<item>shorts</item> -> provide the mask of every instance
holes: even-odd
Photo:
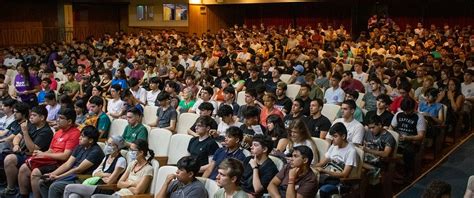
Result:
[[[18,168],[22,166],[20,165],[23,165],[28,157],[26,154],[20,153],[22,154],[15,154],[17,159],[17,166]]]
[[[58,165],[51,165],[47,166],[43,166],[38,168],[41,173],[41,174],[45,174],[50,173],[57,169],[60,166]]]

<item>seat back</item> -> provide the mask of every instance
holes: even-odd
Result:
[[[156,123],[157,119],[156,112],[157,114],[158,107],[156,106],[152,106],[148,105],[144,107],[144,112],[142,122],[143,124],[150,125],[154,123]]]
[[[124,130],[128,124],[128,121],[124,119],[116,119],[112,121],[109,132],[109,137],[113,135],[117,135],[121,136],[123,134]]]
[[[294,84],[291,84],[287,85],[286,97],[287,95],[290,99],[294,100],[298,94],[301,87],[300,85]]]
[[[288,84],[289,80],[290,80],[291,76],[290,74],[281,74],[280,79],[281,80],[286,83]]]
[[[246,104],[245,101],[245,91],[241,91],[237,93],[237,101],[236,99],[237,104],[241,106]]]
[[[325,153],[326,154],[329,148],[329,142],[323,139],[315,137],[311,138],[313,139],[316,145],[319,152],[319,157],[321,162],[325,157]]]
[[[153,179],[155,181],[154,186],[154,192],[157,193],[160,191],[168,175],[176,172],[179,169],[175,166],[163,166],[159,168],[157,172],[157,176]]]
[[[213,198],[215,194],[220,188],[217,184],[217,182],[213,180],[206,178],[200,177],[196,177],[199,181],[203,183],[208,193],[208,197]]]
[[[399,133],[396,132],[392,130],[388,130],[388,132],[392,135],[395,140],[396,144],[392,151],[392,156],[396,156],[398,148],[399,142]]]
[[[185,156],[189,156],[190,154],[187,150],[189,143],[190,139],[191,141],[192,136],[185,134],[175,134],[171,136],[171,138],[168,153],[168,159],[167,164],[169,164],[173,165],[177,164],[178,160]]]
[[[247,157],[251,155],[251,152],[246,149],[242,149],[244,155]]]
[[[158,190],[157,192],[155,186],[157,182],[157,178],[159,177],[159,170],[160,166],[158,161],[154,159],[151,162],[151,163],[153,167],[153,177],[152,182],[149,188],[149,192],[150,194],[154,194],[158,192],[159,192]]]
[[[192,126],[195,122],[198,119],[199,115],[195,113],[183,113],[179,115],[177,122],[176,130],[178,134],[187,134],[187,130],[192,127]]]
[[[280,170],[283,168],[284,164],[284,162],[280,159],[274,156],[269,156],[269,158],[273,161],[279,171]]]
[[[352,64],[343,64],[343,70],[346,71],[350,71],[352,68],[353,67]]]
[[[357,100],[356,101],[356,105],[359,107],[363,106],[362,105],[362,100],[365,94],[363,93],[359,93],[359,96]]]
[[[171,140],[172,132],[166,129],[160,128],[153,128],[149,134],[148,139],[150,149],[152,149],[155,153],[155,157],[158,156],[166,156],[168,155],[170,140]]]
[[[357,166],[355,170],[351,171],[350,177],[353,178],[361,178],[362,174],[363,165],[364,159],[364,152],[361,148],[354,146],[357,152],[358,157],[357,160]]]
[[[338,111],[339,111],[341,107],[339,105],[331,104],[324,104],[322,111],[321,110],[322,115],[326,116],[332,123],[335,119],[336,119]]]

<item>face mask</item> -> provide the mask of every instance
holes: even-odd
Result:
[[[95,114],[93,111],[89,111],[89,115],[92,116]]]
[[[136,160],[137,156],[137,151],[129,151],[128,154],[130,161],[132,161]]]
[[[104,153],[105,155],[109,155],[113,153],[115,150],[112,146],[108,145],[105,145],[104,149]]]

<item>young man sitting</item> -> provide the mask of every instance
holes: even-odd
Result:
[[[226,130],[226,135],[225,139],[223,143],[223,147],[220,148],[214,153],[213,158],[203,175],[202,177],[207,177],[211,179],[215,180],[218,173],[217,169],[222,161],[228,158],[234,158],[243,161],[246,157],[243,151],[240,147],[240,143],[243,139],[243,134],[241,129],[237,127],[231,127]]]
[[[193,198],[208,197],[207,191],[203,183],[196,179],[198,173],[200,168],[198,162],[194,157],[190,156],[185,156],[177,162],[178,171],[167,176],[163,185],[161,189],[155,197],[158,198],[181,197],[191,197]]]
[[[126,146],[129,147],[131,143],[138,139],[148,140],[148,132],[145,126],[141,123],[142,113],[139,109],[135,108],[131,108],[131,109],[127,111],[126,117],[127,117],[128,124],[124,130],[122,136],[126,142]]]
[[[170,102],[171,102],[169,93],[163,92],[157,96],[157,101],[159,101],[160,107],[158,108],[156,116],[157,116],[157,119],[156,124],[149,125],[152,127],[157,127],[166,129],[171,131],[172,132],[176,132],[177,114],[177,113],[176,109],[171,106]]]
[[[247,194],[240,188],[241,179],[243,171],[243,167],[242,162],[236,159],[232,158],[228,158],[222,162],[219,166],[217,178],[216,177],[217,184],[220,188],[215,194],[214,198],[226,198],[230,195],[236,198],[248,198]]]
[[[218,146],[214,139],[209,136],[209,132],[211,128],[211,124],[214,120],[209,116],[203,116],[198,118],[196,122],[196,132],[197,136],[192,138],[190,141],[187,149],[191,156],[196,156],[198,165],[200,166],[199,173],[204,172],[209,166],[209,162],[213,155],[219,147]]]
[[[253,137],[251,149],[252,155],[247,157],[243,160],[244,168],[242,179],[242,189],[251,197],[259,197],[267,192],[267,188],[269,184],[272,179],[279,171],[273,161],[268,157],[273,148],[273,142],[271,138],[267,136],[257,135]]]
[[[310,166],[313,159],[313,153],[311,149],[307,146],[295,146],[290,161],[283,169],[281,169],[278,173],[271,181],[267,189],[269,193],[272,198],[289,197],[287,198],[306,197],[315,197],[318,187],[318,180],[316,176],[312,170]]]

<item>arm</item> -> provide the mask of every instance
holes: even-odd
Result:
[[[370,153],[384,158],[388,157],[391,153],[392,151],[392,147],[386,146],[385,147],[383,151],[373,150],[369,148],[365,147],[363,147],[364,152]]]
[[[27,122],[23,122],[21,126],[21,129],[24,135],[18,134],[17,136],[21,137],[19,138],[23,137],[24,140],[27,148],[30,152],[33,152],[35,150],[39,150],[40,148],[34,143],[29,134],[27,126]],[[19,139],[18,144],[20,143],[21,139]],[[14,143],[13,141],[14,145],[15,145],[15,140]],[[16,137],[15,138],[16,140]]]
[[[64,173],[71,168],[75,161],[75,157],[71,156],[68,160],[55,170],[49,174],[52,175],[58,176]]]
[[[335,172],[330,171],[323,169],[318,170],[322,173],[325,173],[331,176],[339,178],[345,178],[349,177],[350,174],[353,167],[350,165],[345,165],[344,169],[341,173]]]
[[[131,186],[131,182],[127,181],[130,173],[133,168],[134,167],[131,167],[127,169],[125,173],[121,176],[119,182],[118,180],[117,187],[120,188],[129,188],[127,187]]]
[[[272,198],[281,198],[281,196],[279,192],[278,187],[281,183],[282,182],[279,178],[275,176],[270,183],[267,188],[268,192]]]
[[[112,184],[116,183],[119,178],[120,174],[124,172],[125,169],[121,167],[115,167],[114,172],[113,170],[112,174],[103,173],[108,175],[104,175],[102,179],[103,179],[104,182],[108,184]]]
[[[175,133],[176,127],[176,119],[174,120],[170,120],[170,126],[168,127],[165,128],[169,130],[173,133]]]
[[[169,186],[172,181],[173,180],[177,177],[176,176],[175,174],[169,174],[167,177],[158,194],[156,194],[155,198],[166,198],[168,197],[168,193],[167,190]]]
[[[73,174],[79,174],[83,173],[88,169],[94,165],[93,162],[92,162],[88,160],[83,160],[77,167],[73,168],[66,172],[58,176],[59,178],[67,176]]]
[[[40,152],[36,151],[35,153],[37,153],[36,155],[40,157],[41,156],[45,157],[49,157],[59,161],[64,161],[68,159],[71,155],[72,154],[72,150],[66,150],[62,153],[52,153],[51,151],[45,152]]]
[[[215,162],[213,159],[208,165],[202,176],[204,178],[209,178],[210,175],[215,166]]]
[[[328,131],[320,131],[320,138],[322,139],[326,139],[326,135],[328,134]]]
[[[141,194],[145,193],[145,192],[150,185],[153,177],[149,175],[147,175],[139,180],[138,184],[134,185],[130,187],[129,188],[130,191],[135,195]]]
[[[276,150],[281,151],[279,152],[284,152],[288,143],[289,142],[287,138],[284,138],[280,139],[277,145]]]

